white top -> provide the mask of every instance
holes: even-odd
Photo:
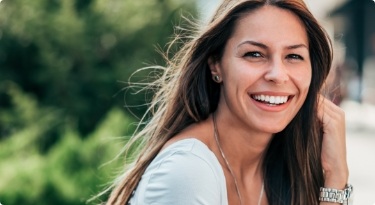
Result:
[[[219,162],[213,152],[202,142],[197,139],[191,138],[178,141],[172,144],[158,154],[148,167],[142,177],[129,204],[134,205],[228,205],[225,175]]]

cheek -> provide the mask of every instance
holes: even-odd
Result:
[[[301,93],[306,96],[309,90],[310,85],[311,81],[311,79],[304,79],[306,80],[301,80],[300,85]]]
[[[298,75],[295,75],[293,78],[294,81],[299,90],[301,95],[306,96],[308,92],[311,82],[312,75],[311,70],[311,68],[309,68],[305,70],[298,73]]]
[[[242,64],[238,63],[227,66],[223,70],[223,80],[226,87],[231,90],[236,89],[240,89],[249,85],[249,83],[250,83],[254,81],[254,77],[255,75],[253,70],[248,67],[247,67]]]

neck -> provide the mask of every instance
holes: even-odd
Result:
[[[222,119],[218,113],[217,116],[212,116],[216,118],[216,127],[220,146],[231,166],[235,174],[240,178],[252,178],[261,175],[261,168],[263,160],[263,157],[269,143],[272,138],[273,134],[269,133],[260,132],[249,129],[244,129],[243,126],[233,124],[230,120],[226,121],[222,116]]]

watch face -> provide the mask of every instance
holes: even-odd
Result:
[[[346,204],[348,205],[352,205],[354,204],[353,199],[353,190],[354,190],[352,185],[350,184],[349,183],[345,189],[345,193],[346,191],[347,197]],[[343,204],[345,205],[345,203]]]
[[[347,184],[344,190],[345,194],[345,198],[347,199],[345,199],[343,204],[346,205],[352,205],[353,203],[353,186],[351,184]]]

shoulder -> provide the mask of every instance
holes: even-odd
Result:
[[[196,139],[186,139],[174,143],[162,151],[152,162],[144,173],[136,191],[137,199],[144,200],[141,204],[221,204],[221,197],[224,193],[225,183],[225,178],[220,165],[215,156],[208,148],[205,144]]]
[[[154,176],[151,180],[157,178],[158,175],[167,175],[173,177],[179,178],[179,180],[183,180],[182,176],[186,177],[194,181],[195,178],[199,179],[201,178],[205,178],[205,173],[212,177],[208,178],[216,178],[219,173],[221,169],[220,165],[215,156],[208,148],[205,144],[196,139],[189,138],[179,141],[171,145],[160,153],[153,161],[149,167],[149,168],[145,171]]]

